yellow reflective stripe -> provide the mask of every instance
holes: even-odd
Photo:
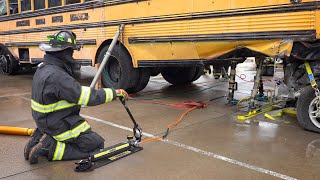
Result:
[[[87,91],[86,89],[86,93],[84,97],[85,97],[84,100],[85,101],[83,105],[87,106],[88,103],[90,98],[91,92],[91,88],[90,87],[86,87]]]
[[[62,149],[60,154],[61,155],[57,157],[60,158],[57,160],[62,160],[64,153],[66,145],[65,143],[62,143]]]
[[[80,105],[82,105],[84,94],[83,88],[82,90],[81,88],[81,93],[77,104]]]
[[[31,100],[31,108],[35,111],[42,113],[50,113],[58,110],[65,109],[71,107],[76,106],[76,104],[67,102],[66,100],[62,100],[57,102],[57,103],[50,104],[48,105],[44,105],[40,104],[33,100]]]
[[[113,93],[112,89],[108,88],[104,88],[104,90],[106,94],[106,99],[105,103],[111,102],[113,99]]]
[[[97,158],[110,153],[127,147],[130,145],[127,143],[122,145],[108,150],[94,155],[94,158]]]
[[[71,130],[69,130],[59,135],[55,136],[52,136],[58,141],[64,141],[68,139],[75,138],[79,136],[81,132],[83,132],[87,131],[90,127],[90,126],[87,122],[83,122],[83,123],[79,125],[75,128]]]
[[[83,105],[87,106],[87,105],[89,101],[91,92],[91,88],[90,87],[82,86],[81,89],[81,93],[78,101],[78,105]]]
[[[53,158],[52,160],[62,160],[62,159],[65,149],[66,146],[65,143],[64,143],[57,141],[57,143]]]
[[[86,121],[82,123],[73,129],[71,130],[69,130],[61,134],[60,134],[52,137],[58,141],[63,141],[73,138],[77,138],[80,134],[81,133],[87,131],[90,127],[90,126]]]
[[[59,151],[60,146],[60,142],[57,142],[56,148],[54,154],[52,161],[53,160],[57,160],[57,156]]]
[[[113,160],[112,161],[116,159],[120,158],[131,153],[131,151],[126,151],[124,152],[123,152],[114,156],[110,157],[109,160]]]
[[[68,101],[62,101],[64,102],[59,102],[55,108],[54,111],[55,111],[68,108],[71,107],[76,106],[76,104],[70,103],[66,102]]]

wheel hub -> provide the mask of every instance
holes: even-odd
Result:
[[[309,116],[312,122],[316,127],[320,128],[320,102],[318,97],[315,97],[311,102],[309,106]]]
[[[118,83],[120,81],[121,75],[121,68],[119,62],[114,56],[110,56],[109,63],[107,64],[108,74],[110,78],[113,82]]]
[[[0,74],[7,74],[8,72],[8,61],[4,55],[0,55]]]

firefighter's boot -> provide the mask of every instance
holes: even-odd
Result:
[[[38,128],[36,128],[31,136],[31,137],[27,143],[24,148],[24,156],[25,160],[29,160],[29,154],[32,148],[37,144],[38,144],[39,141],[43,134],[41,132]]]
[[[48,156],[50,149],[52,149],[52,148],[56,142],[52,137],[46,134],[43,134],[43,135],[37,144],[32,148],[29,154],[29,160],[30,164],[34,164],[38,163],[38,160],[39,156]]]

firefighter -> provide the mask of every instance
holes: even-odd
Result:
[[[36,123],[37,127],[32,136],[25,146],[24,151],[24,157],[32,164],[38,163],[38,156],[45,156],[50,160],[72,160],[88,158],[89,154],[94,152],[104,147],[104,139],[99,135],[93,131],[87,121],[79,115],[81,105],[86,106],[93,106],[110,102],[119,97],[127,99],[128,95],[125,90],[105,88],[97,90],[86,86],[82,86],[74,79],[72,71],[72,66],[75,62],[73,55],[74,50],[80,50],[76,44],[76,35],[70,31],[61,31],[51,36],[48,36],[49,44],[44,43],[39,46],[41,50],[46,52],[43,63],[39,65],[37,70],[33,77],[32,88],[32,98],[31,103],[32,111],[32,115]]]

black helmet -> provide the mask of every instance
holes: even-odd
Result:
[[[80,51],[80,47],[76,45],[76,36],[73,32],[65,30],[64,30],[46,37],[49,39],[49,44],[43,43],[39,45],[40,50],[48,52],[62,51],[68,48],[73,48],[71,49]]]

